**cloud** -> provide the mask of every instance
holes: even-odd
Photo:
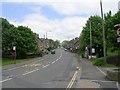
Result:
[[[66,15],[72,15],[81,14],[85,14],[90,15],[94,13],[95,14],[101,14],[99,13],[100,9],[100,0],[83,0],[85,1],[81,0],[2,0],[2,2],[10,2],[23,3],[27,2],[28,3],[32,3],[34,5],[38,6],[42,4],[42,5],[44,4],[52,6],[55,10],[61,14]],[[102,0],[103,2],[103,8],[105,13],[109,11],[110,9],[114,14],[118,9],[118,4],[119,0]],[[40,9],[39,7],[36,8],[32,7],[37,11],[41,10]]]
[[[57,39],[63,41],[65,39],[71,39],[79,36],[82,29],[85,24],[87,19],[92,15],[100,15],[100,4],[98,0],[93,0],[87,1],[89,0],[84,0],[84,2],[80,0],[57,0],[59,1],[53,0],[39,0],[36,2],[32,0],[18,0],[17,2],[23,3],[24,2],[29,2],[32,6],[33,7],[29,7],[35,12],[26,16],[24,20],[21,22],[16,22],[12,20],[10,20],[11,22],[12,23],[17,26],[20,25],[22,25],[30,27],[32,30],[40,35],[40,37],[44,37],[47,31],[48,33],[48,38],[55,39],[53,40]],[[62,19],[58,19],[52,20],[50,19],[46,16],[41,13],[41,5],[47,5],[51,7],[58,13],[61,15],[65,15],[66,16]],[[113,13],[117,12],[118,8],[118,0],[110,1],[106,0],[104,1],[103,2],[103,9],[105,13],[109,11],[110,9]],[[8,2],[13,1],[14,3],[14,0],[5,0],[5,2]],[[30,3],[33,2],[32,4]],[[38,2],[40,3],[37,3]]]
[[[48,35],[48,39],[49,38],[56,40],[57,39],[63,41],[65,39],[77,37],[79,36],[83,26],[85,23],[87,19],[87,18],[77,16],[71,17],[67,17],[63,19],[59,20],[51,20],[41,14],[31,14],[27,16],[24,21],[20,22],[15,22],[10,20],[11,23],[17,26],[20,25],[27,26],[32,29],[32,31],[37,33],[41,36],[40,37],[44,38],[43,37],[46,33],[47,31]]]

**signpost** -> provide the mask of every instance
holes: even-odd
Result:
[[[14,60],[14,64],[16,64],[16,46],[13,46],[13,50],[14,52],[13,56]]]

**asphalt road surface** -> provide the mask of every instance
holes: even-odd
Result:
[[[77,58],[72,53],[66,52],[62,49],[56,49],[56,53],[54,54],[48,54],[42,57],[38,58],[32,62],[30,63],[19,66],[14,67],[7,69],[3,69],[2,76],[3,80],[1,81],[3,89],[4,88],[75,88],[77,83],[77,77],[79,70],[79,68],[76,69],[76,67],[79,67]]]
[[[102,90],[113,90],[111,89],[109,88],[115,88],[114,90],[118,90],[119,86],[119,83],[112,81],[107,80],[105,75],[106,75],[105,69],[103,68],[97,67],[92,65],[90,61],[86,59],[81,59],[74,54],[66,51],[63,50],[65,49],[55,49],[56,53],[54,54],[50,54],[50,53],[42,57],[37,58],[30,61],[27,61],[27,63],[23,62],[23,64],[19,63],[18,63],[15,65],[11,65],[3,67],[2,74],[2,79],[3,79],[0,83],[2,83],[2,87],[5,88],[64,88],[67,90],[69,90],[69,88],[99,88]],[[107,89],[108,88],[110,89]]]

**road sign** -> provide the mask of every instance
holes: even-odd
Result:
[[[119,44],[120,40],[120,24],[117,24],[113,27],[115,27],[117,34],[117,41]]]
[[[118,28],[117,31],[117,35],[119,38],[120,34],[120,28]]]
[[[92,53],[95,53],[95,48],[92,48]]]
[[[16,50],[16,46],[13,46],[13,50],[15,51]]]
[[[120,41],[120,37],[118,37],[117,40],[118,44]]]

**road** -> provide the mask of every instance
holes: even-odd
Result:
[[[20,66],[8,69],[3,69],[3,80],[1,81],[2,83],[3,88],[70,88],[68,87],[72,88],[75,87],[77,83],[72,83],[70,82],[75,82],[77,78],[77,74],[79,70],[75,68],[78,67],[79,67],[77,58],[71,53],[63,51],[65,50],[60,49],[56,49],[56,53],[54,54],[48,54],[40,58],[39,58],[33,62]]]
[[[21,64],[19,63],[15,65],[11,65],[10,67],[4,68],[3,66],[2,77],[3,79],[0,83],[2,83],[3,88],[64,88],[67,90],[69,90],[69,88],[99,88],[103,90],[113,90],[114,87],[114,90],[118,90],[119,86],[120,85],[116,82],[107,80],[105,75],[106,75],[105,69],[103,68],[97,67],[92,65],[90,61],[86,59],[81,59],[74,54],[63,50],[64,49],[55,49],[56,53],[54,54],[50,54],[50,53],[42,57],[40,57],[31,61],[29,61],[26,63]]]

